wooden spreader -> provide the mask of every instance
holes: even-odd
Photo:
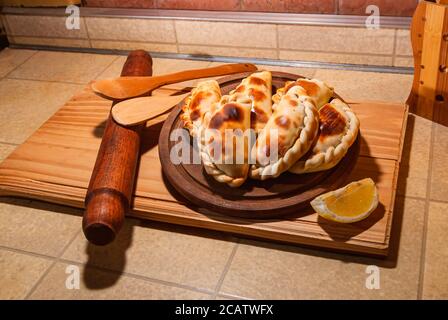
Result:
[[[132,209],[126,214],[140,218],[221,231],[268,240],[307,245],[371,255],[387,255],[393,217],[399,165],[402,150],[408,110],[407,105],[361,101],[347,101],[359,117],[361,125],[361,134],[356,145],[357,151],[349,154],[351,163],[342,163],[342,167],[347,169],[332,182],[332,188],[370,176],[378,186],[380,204],[367,220],[352,224],[339,224],[322,219],[306,204],[284,217],[266,219],[237,217],[221,213],[206,204],[197,206],[179,194],[164,175],[159,157],[159,136],[167,114],[151,120],[138,133],[131,142],[134,147],[140,145],[140,160],[137,169],[134,188],[129,189],[129,180],[119,183],[123,174],[133,175],[132,168],[138,152],[132,148],[123,147],[121,153],[132,149],[133,154],[126,153],[117,155],[111,146],[117,143],[127,144],[127,140],[116,142],[117,136],[109,136],[107,141],[103,141],[102,151],[98,152],[103,134],[107,137],[110,124],[109,114],[112,102],[93,93],[89,86],[73,97],[0,165],[0,194],[6,196],[18,196],[83,208],[91,177],[88,201],[97,201],[98,196],[115,198],[117,213],[125,212],[128,201]],[[160,88],[154,91],[153,96],[175,94],[177,90]],[[220,82],[228,89],[237,84],[234,75],[232,84],[227,79]],[[133,196],[128,199],[120,189],[132,191]],[[126,162],[127,168],[115,167],[118,162]],[[92,174],[95,162],[102,167]],[[149,68],[137,70],[132,72],[150,72]],[[107,234],[104,242],[108,242],[113,235]],[[89,208],[96,211],[101,213],[103,208]],[[92,221],[102,218],[97,214]],[[133,161],[125,161],[126,157],[131,157]],[[171,113],[179,113],[176,107]],[[99,174],[102,180],[94,179]],[[297,175],[298,184],[302,177]],[[108,187],[112,180],[116,182]],[[297,190],[291,194],[297,196]]]

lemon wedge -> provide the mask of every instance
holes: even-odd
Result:
[[[378,205],[378,194],[376,186],[372,179],[366,178],[349,184],[339,189],[320,195],[311,201],[311,205],[316,212],[322,217],[334,221],[342,223],[353,223],[364,219],[368,217],[372,211],[374,211]]]

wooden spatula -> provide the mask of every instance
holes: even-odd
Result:
[[[162,86],[189,80],[211,77],[258,70],[255,65],[246,63],[248,64],[231,64],[208,68],[191,70],[184,71],[165,75],[149,77],[121,77],[114,79],[98,80],[91,85],[93,91],[107,97],[120,100],[139,96]]]
[[[118,123],[124,126],[130,126],[146,122],[146,121],[154,118],[166,112],[171,109],[191,93],[186,93],[186,94],[171,96],[153,96],[136,98],[123,101],[114,105],[111,112],[114,120]]]

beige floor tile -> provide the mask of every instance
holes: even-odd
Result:
[[[397,67],[414,67],[414,61],[413,57],[395,57],[394,66]]]
[[[182,71],[192,69],[205,68],[209,66],[210,62],[208,61],[191,60],[177,59],[173,59],[153,58],[153,71],[154,75],[157,75]]]
[[[16,147],[15,145],[11,145],[5,144],[0,143],[0,162],[4,160]]]
[[[447,276],[448,272],[448,248],[446,244],[448,241],[448,235],[446,231],[446,227],[448,224],[448,203],[444,203],[430,202],[428,218],[424,274],[422,299],[448,299],[448,280]]]
[[[146,41],[168,43],[176,43],[176,38],[173,23],[172,21],[164,19],[131,19],[117,18],[95,17],[87,17],[86,22],[90,39],[101,40],[114,40],[137,41]]]
[[[350,100],[368,100],[392,102],[399,102],[404,103],[408,96],[412,85],[413,75],[393,74],[335,70],[328,70],[318,69],[314,77],[324,81],[335,88],[335,91],[345,99]]]
[[[27,255],[0,249],[0,299],[23,299],[33,287],[53,261],[42,258]]]
[[[404,30],[397,30],[396,49],[396,54],[399,55],[406,55],[410,56],[413,54],[412,49],[411,42],[410,31],[406,29],[402,29]]]
[[[63,258],[73,261],[81,262],[93,265],[150,277],[158,279],[213,290],[216,285],[233,248],[234,244],[229,236],[209,231],[195,231],[174,226],[161,226],[165,229],[153,227],[159,225],[146,222],[140,222],[149,226],[147,227],[138,226],[139,221],[129,219],[120,233],[119,237],[113,244],[103,247],[90,246],[81,233],[64,254]]]
[[[0,198],[0,245],[17,249],[53,256],[58,256],[65,247],[81,228],[81,211],[76,209],[22,199]]]
[[[209,66],[210,62],[206,61],[189,60],[175,59],[171,59],[153,58],[153,75],[159,75],[177,72],[187,70],[194,69],[205,68]],[[186,81],[165,86],[165,88],[179,89],[190,88],[194,87],[201,79]]]
[[[432,122],[419,116],[417,116],[410,114],[408,118],[407,127],[402,156],[402,161],[400,165],[398,184],[398,193],[402,195],[425,198],[427,191],[427,183],[430,158],[430,142],[431,138]]]
[[[56,111],[72,96],[83,88],[83,85],[79,85],[37,81],[31,81],[7,79],[0,80],[0,97],[1,95],[0,106],[1,113],[0,120],[0,141],[19,144],[23,142],[29,136],[47,119]]]
[[[58,52],[40,51],[9,75],[10,78],[15,78],[36,80],[61,81],[83,84],[88,82],[93,79],[112,63],[115,58],[113,55],[89,54],[84,53]]]
[[[420,257],[423,233],[424,201],[412,199],[398,198],[392,237],[393,248],[390,257],[386,260],[353,256],[288,246],[251,241],[244,241],[239,247],[221,288],[221,293],[259,299],[416,299],[418,288]],[[380,273],[380,289],[366,289],[366,282],[368,275],[365,268],[370,265],[375,265],[379,267]],[[398,259],[396,252],[399,246]]]
[[[448,174],[447,169],[448,147],[448,127],[439,124],[435,124],[434,132],[435,136],[433,148],[433,153],[431,181],[430,198],[434,200],[448,201]]]
[[[216,298],[216,300],[228,301],[231,300],[244,300],[241,298],[233,297],[221,295],[218,295]]]
[[[53,37],[87,39],[87,32],[82,16],[80,19],[80,29],[70,29],[66,27],[67,18],[63,16],[45,16],[44,14],[34,15],[9,15],[8,13],[5,17],[12,35],[21,36],[36,36],[44,37],[49,36]]]
[[[116,56],[115,60],[101,73],[95,78],[98,79],[103,79],[110,78],[119,77],[121,73],[121,71],[126,60],[126,56]]]
[[[263,48],[277,48],[277,37],[276,26],[272,24],[237,23],[206,21],[188,21],[176,20],[175,23],[177,38],[179,44],[208,46],[209,45],[226,46],[230,45],[234,47]]]
[[[378,30],[366,29],[368,28],[307,26],[303,25],[285,25],[278,25],[278,41],[280,49],[292,49],[303,50],[304,48],[309,51],[329,51],[336,52],[376,54],[392,54],[393,50],[394,36],[395,31],[391,29],[382,28]]]
[[[258,69],[263,70],[276,71],[290,73],[299,75],[310,78],[314,78],[313,77],[316,71],[314,68],[310,68],[290,67],[275,66],[269,65],[257,65]]]
[[[172,299],[208,299],[209,295],[202,293],[134,278],[106,271],[102,271],[92,268],[79,267],[79,289],[67,289],[66,282],[69,275],[73,274],[73,269],[67,269],[70,265],[62,263],[58,263],[52,268],[30,297],[32,299],[112,299]]]
[[[33,55],[37,51],[31,50],[21,50],[6,48],[0,52],[0,78],[6,75]]]

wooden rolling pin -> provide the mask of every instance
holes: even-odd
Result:
[[[100,147],[85,199],[85,211],[83,219],[83,230],[86,237],[89,241],[97,245],[105,245],[113,241],[122,226],[125,215],[130,208],[131,199],[134,187],[135,175],[139,157],[140,139],[144,124],[132,127],[123,127],[117,124],[110,115],[109,115]],[[123,67],[121,76],[152,76],[152,60],[150,55],[142,50],[137,50],[130,53]]]

